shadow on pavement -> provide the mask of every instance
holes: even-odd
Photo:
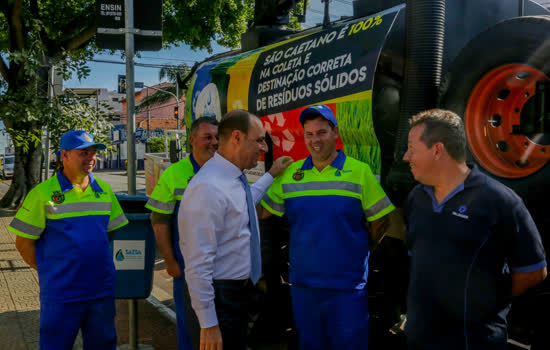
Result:
[[[39,310],[30,310],[28,311],[8,311],[0,312],[0,335],[1,343],[0,347],[3,349],[18,350],[23,350],[38,349]]]
[[[0,208],[0,217],[12,217],[16,215],[17,209]]]
[[[156,350],[177,350],[176,329],[175,325],[166,318],[160,316],[158,311],[149,303],[142,299],[138,301],[138,344],[152,345]],[[116,324],[118,340],[118,344],[129,344],[128,334],[129,334],[128,300],[117,300],[117,311]]]

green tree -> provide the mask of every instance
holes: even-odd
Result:
[[[164,139],[160,137],[152,137],[147,140],[147,145],[149,154],[150,153],[160,153],[165,152],[165,146]]]
[[[297,29],[301,29],[301,24],[298,22],[297,15],[300,15],[303,11],[305,1],[277,0],[262,0],[262,10],[257,15],[261,17],[270,17],[269,22],[278,16],[288,12],[290,16],[289,28]],[[166,87],[162,88],[174,94],[178,91],[178,98],[185,96],[190,80],[186,79],[191,72],[191,68],[185,64],[182,64],[177,66],[161,68],[159,72],[159,80],[161,81],[165,79],[174,84],[173,86]],[[160,92],[155,92],[149,96],[142,99],[136,108],[136,112],[142,111],[151,106],[164,104],[170,100],[172,96],[168,94]],[[235,38],[221,40],[217,40],[220,44],[231,47],[235,47],[239,42],[240,36],[235,40]],[[253,8],[247,6],[248,11],[244,19],[253,24]],[[201,31],[200,26],[194,29]],[[184,86],[179,82],[186,81]],[[178,90],[175,86],[180,83]],[[256,5],[261,1],[256,0]],[[250,6],[254,1],[249,1]],[[229,5],[228,8],[235,8]]]
[[[180,100],[182,96],[185,96],[189,81],[187,79],[187,84],[177,87],[175,86],[182,80],[191,72],[191,68],[185,64],[172,67],[164,67],[159,70],[159,80],[161,81],[165,79],[174,84],[175,85],[163,87],[163,89],[177,95]],[[169,101],[173,96],[169,94],[158,91],[153,91],[153,93],[147,97],[143,98],[136,107],[136,112],[139,113],[149,107],[156,105],[161,105]]]
[[[112,148],[109,144],[108,136],[113,126],[109,121],[113,113],[113,108],[107,104],[101,102],[92,104],[86,99],[67,94],[58,97],[54,100],[56,105],[52,112],[55,115],[47,120],[46,124],[50,132],[50,145],[52,149],[59,150],[60,139],[62,134],[70,130],[85,130],[91,133],[94,137],[94,141],[104,143],[109,146],[106,152],[110,152]],[[61,166],[60,158],[58,158],[56,169]]]
[[[0,99],[0,115],[15,144],[15,176],[9,191],[0,202],[0,206],[17,206],[29,190],[39,182],[42,147],[40,142],[43,126],[53,123],[51,119],[64,117],[63,113],[53,110],[64,102],[54,102],[51,107],[44,93],[37,94],[37,89],[48,79],[41,66],[53,64],[61,68],[63,76],[67,79],[72,75],[82,78],[91,73],[85,64],[98,50],[94,43],[95,27],[95,0],[0,0]],[[163,0],[163,40],[165,47],[189,44],[192,49],[202,48],[212,51],[211,39],[226,47],[235,47],[239,44],[240,34],[245,31],[247,22],[252,18],[253,0]],[[54,129],[52,124],[52,133],[60,133],[62,128]]]

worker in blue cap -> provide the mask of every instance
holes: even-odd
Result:
[[[293,311],[301,349],[368,349],[369,316],[366,285],[367,285],[369,251],[372,245],[380,240],[389,224],[388,214],[395,209],[368,165],[348,156],[341,150],[336,150],[336,141],[339,136],[338,124],[332,110],[327,105],[313,105],[303,110],[299,117],[304,129],[304,140],[311,155],[290,165],[282,175],[276,179],[261,202],[260,217],[265,218],[273,214],[279,216],[286,214],[290,225],[290,279]]]
[[[54,176],[39,184],[28,193],[22,206],[7,229],[17,235],[16,246],[24,261],[38,272],[40,288],[40,350],[71,350],[79,329],[82,333],[84,350],[115,350],[117,342],[115,326],[115,301],[114,297],[115,279],[115,268],[109,246],[114,231],[128,223],[119,203],[109,185],[91,174],[97,162],[96,152],[107,147],[102,143],[94,142],[92,135],[84,131],[70,130],[61,137],[60,148],[63,166]]]

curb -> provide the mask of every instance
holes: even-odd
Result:
[[[175,325],[177,325],[177,320],[176,313],[170,308],[162,303],[155,295],[158,289],[159,288],[153,287],[153,291],[150,296],[146,298],[146,301],[150,303],[160,314],[171,322]]]

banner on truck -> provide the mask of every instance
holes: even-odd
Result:
[[[284,155],[290,156],[295,160],[307,157],[308,153],[303,138],[303,130],[298,118],[301,111],[311,104],[327,104],[333,111],[337,120],[341,138],[337,142],[337,146],[351,156],[369,164],[375,174],[380,174],[380,149],[374,130],[372,118],[372,91],[376,64],[386,38],[398,13],[402,9],[402,5],[371,16],[333,24],[328,28],[265,47],[207,62],[198,68],[188,91],[185,115],[188,123],[204,115],[215,115],[219,120],[224,113],[236,109],[245,109],[260,117],[272,141],[274,159]],[[257,168],[252,172],[257,175],[262,174],[264,170]]]

